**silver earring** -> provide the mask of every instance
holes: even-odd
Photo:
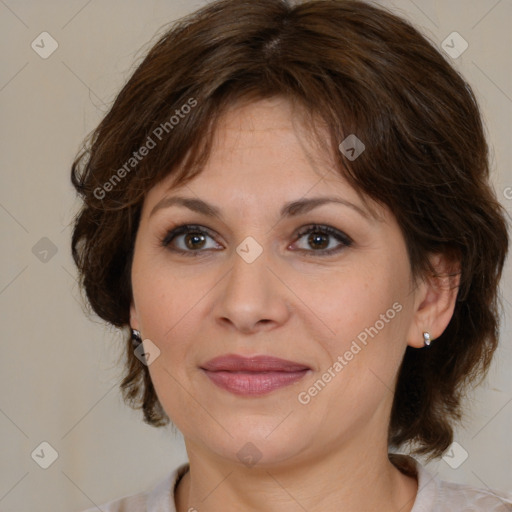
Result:
[[[428,346],[430,345],[432,340],[429,332],[423,332],[424,346]]]
[[[134,346],[135,347],[139,346],[142,342],[141,334],[140,331],[133,329],[132,328],[131,335],[132,343]]]

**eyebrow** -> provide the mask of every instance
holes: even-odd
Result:
[[[281,218],[290,217],[306,213],[322,205],[330,203],[337,203],[348,207],[354,210],[369,221],[370,215],[364,209],[342,198],[330,196],[321,197],[302,199],[286,203],[282,208],[280,214]],[[159,210],[173,206],[179,206],[187,208],[190,210],[206,216],[213,217],[223,220],[221,210],[215,206],[200,199],[177,196],[164,198],[154,206],[149,215],[149,218]]]

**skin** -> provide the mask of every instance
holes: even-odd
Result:
[[[133,300],[130,325],[157,346],[161,353],[148,368],[161,404],[184,437],[191,468],[179,483],[175,499],[178,512],[194,508],[203,512],[240,510],[294,512],[303,508],[311,512],[342,511],[410,511],[417,493],[417,479],[401,474],[388,460],[387,431],[397,373],[407,345],[421,349],[425,330],[435,339],[444,331],[453,313],[456,291],[429,279],[413,282],[404,238],[391,212],[357,193],[340,175],[328,155],[308,143],[307,135],[290,103],[281,97],[233,106],[218,125],[213,149],[205,169],[186,186],[174,187],[171,176],[150,190],[144,202],[132,268]],[[204,362],[227,353],[276,356],[309,365],[311,370],[301,381],[259,397],[236,396],[214,385],[198,367]],[[307,405],[299,402],[298,394],[309,389],[365,329],[371,326],[397,302],[402,308]],[[320,255],[318,246],[296,232],[312,224],[334,227],[354,240],[348,247],[329,234],[320,240],[328,249],[342,247],[336,254]],[[285,202],[320,196],[336,196],[356,207],[330,202],[301,215],[280,219],[279,213]],[[160,201],[179,195],[204,200],[221,209],[222,220],[177,205],[165,206]],[[209,229],[204,242],[193,240],[192,249],[186,245],[187,235],[178,236],[165,248],[162,243],[171,228],[192,223]],[[264,251],[253,263],[247,263],[235,250],[250,235]],[[236,453],[250,441],[262,456],[252,468],[241,462]],[[447,262],[439,254],[430,257],[438,272],[446,271]],[[172,251],[172,247],[189,251],[187,255]]]

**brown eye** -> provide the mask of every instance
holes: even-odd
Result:
[[[205,250],[217,250],[222,247],[217,244],[210,233],[206,228],[200,226],[184,225],[169,231],[162,241],[162,245],[170,250],[177,252],[190,254],[194,255],[205,252]],[[214,241],[208,245],[208,240]]]
[[[308,244],[310,244],[310,247],[317,249],[324,250],[328,247],[329,243],[329,235],[328,235],[321,233],[313,233],[309,235],[308,240]]]
[[[182,225],[168,232],[162,241],[162,245],[172,251],[183,254],[195,256],[201,255],[213,250],[223,250],[222,246],[216,242],[213,236],[208,229],[201,226],[189,225]],[[302,252],[320,256],[334,254],[353,244],[352,239],[339,230],[326,226],[313,225],[308,227],[297,235],[297,241],[292,245],[297,245],[299,241],[304,240],[305,247],[297,247]]]
[[[204,235],[197,233],[188,233],[187,235],[186,233],[184,240],[187,247],[192,250],[199,249],[201,249],[205,244],[206,237]]]
[[[306,240],[302,247],[298,247],[300,251],[312,253],[316,253],[319,255],[336,253],[347,247],[351,246],[353,242],[352,239],[342,232],[328,226],[313,225],[308,227],[299,233],[297,241],[295,244],[302,239]]]

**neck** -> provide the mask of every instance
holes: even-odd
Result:
[[[375,451],[368,442],[367,449],[356,453],[349,453],[350,447],[342,453],[326,453],[302,463],[297,462],[274,465],[246,467],[242,464],[206,456],[195,450],[189,450],[190,470],[182,478],[176,490],[175,499],[177,512],[186,512],[197,510],[204,512],[237,512],[241,509],[257,512],[295,512],[301,508],[310,512],[357,512],[378,510],[382,512],[411,512],[417,492],[417,479],[401,473],[388,459],[387,450]]]

